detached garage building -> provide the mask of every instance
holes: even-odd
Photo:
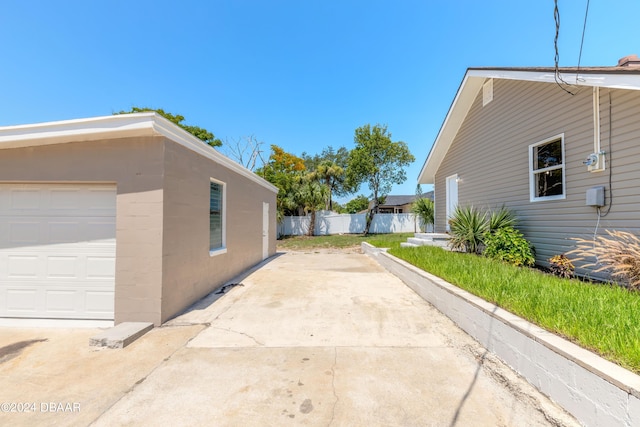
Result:
[[[238,274],[275,253],[276,227],[276,187],[224,156],[192,135],[155,113],[140,113],[0,128],[0,319],[27,323],[31,319],[75,319],[103,321],[105,325],[127,321],[147,321],[159,325]]]

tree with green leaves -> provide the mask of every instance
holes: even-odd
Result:
[[[333,196],[340,197],[353,193],[353,190],[347,181],[346,176],[346,171],[348,164],[349,152],[345,147],[341,147],[336,150],[330,145],[322,150],[321,154],[316,154],[311,156],[304,152],[300,155],[304,160],[307,170],[316,172],[320,181],[328,188],[328,197],[325,209],[329,210],[333,210]]]
[[[222,145],[222,141],[214,136],[214,134],[203,128],[196,126],[187,125],[182,122],[186,119],[181,115],[173,115],[172,113],[166,112],[162,109],[154,109],[145,107],[141,108],[137,107],[132,107],[131,111],[121,111],[113,114],[126,114],[146,112],[155,112],[198,138],[207,144],[213,147],[217,147]]]
[[[302,178],[306,171],[303,159],[286,152],[280,147],[276,145],[271,145],[271,153],[266,163],[263,167],[256,170],[257,174],[276,186],[279,190],[277,197],[277,210],[278,220],[281,221],[286,214],[294,213],[298,213],[299,209],[298,198],[296,194],[301,184]]]
[[[325,186],[327,195],[325,203],[325,210],[333,210],[332,201],[332,194],[339,184],[344,175],[344,169],[334,162],[329,160],[325,160],[318,165],[314,171],[310,172],[311,176],[319,181],[323,185]]]
[[[416,159],[410,152],[405,142],[399,141],[394,142],[386,125],[375,124],[373,127],[368,124],[356,129],[354,136],[355,148],[350,152],[347,170],[347,181],[355,190],[365,181],[372,193],[373,202],[367,213],[364,235],[369,234],[370,227],[374,216],[377,212],[380,198],[389,194],[393,184],[402,184],[406,179],[405,168]]]
[[[369,204],[369,200],[366,196],[362,195],[358,195],[357,197],[349,201],[345,205],[346,213],[355,214],[364,210],[368,209]]]
[[[303,207],[305,214],[310,214],[310,222],[308,230],[308,236],[313,236],[315,233],[315,227],[316,211],[323,208],[327,197],[327,187],[318,182],[314,177],[308,174],[302,178],[301,186],[298,188],[299,202]]]

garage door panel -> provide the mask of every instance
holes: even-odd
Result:
[[[114,279],[115,267],[115,258],[111,257],[105,257],[91,256],[87,257],[86,264],[86,279]]]
[[[41,224],[39,221],[35,221],[8,221],[8,228],[9,231],[7,245],[24,245],[37,244],[39,241],[39,237],[41,234],[40,228]]]
[[[72,315],[82,308],[78,304],[79,291],[67,290],[47,290],[45,293],[45,307],[47,312],[55,313],[59,314]]]
[[[80,258],[77,256],[47,256],[46,278],[51,279],[71,279],[79,277],[81,275],[80,262]]]
[[[85,308],[86,312],[91,313],[98,315],[107,315],[113,313],[114,309],[114,293],[107,291],[87,291],[85,294]]]
[[[53,210],[59,211],[62,210],[71,210],[75,211],[80,210],[83,204],[81,198],[81,190],[77,188],[76,189],[56,188],[51,188],[49,195],[49,207]]]
[[[102,185],[38,184],[0,184],[0,317],[113,319],[114,309],[116,226],[115,217],[116,195],[115,186]]]
[[[39,266],[37,255],[9,255],[7,258],[7,278],[10,279],[37,278]]]
[[[9,218],[0,216],[4,223],[0,230],[0,249],[13,248],[24,246],[30,246],[69,243],[74,243],[90,245],[106,245],[115,246],[116,223],[114,219],[77,218],[73,221],[63,221],[46,217],[32,217],[28,220]]]
[[[93,285],[90,289],[82,289],[74,288],[74,282],[63,282],[57,286],[42,287],[42,283],[24,282],[14,286],[8,287],[4,293],[4,297],[0,297],[0,310],[7,317],[54,318],[60,318],[79,319],[83,318],[100,319],[113,319],[114,303],[114,293],[111,287]]]
[[[115,220],[111,221],[88,221],[86,235],[88,239],[87,244],[91,246],[111,245],[115,246],[116,225]]]
[[[22,188],[9,189],[8,210],[17,213],[22,213],[22,211],[40,211],[42,203],[41,198],[42,194],[39,189],[33,188],[30,189]]]
[[[47,219],[43,218],[41,221],[45,222],[46,227],[48,228],[48,232],[42,236],[42,243],[47,244],[80,242],[84,239],[81,221],[69,221],[67,222],[53,221],[46,223]]]
[[[107,216],[115,216],[116,205],[115,203],[115,188],[109,187],[104,188],[96,188],[87,190],[85,194],[85,203],[88,209],[93,212],[96,212],[96,215]]]
[[[38,292],[34,289],[6,289],[6,306],[8,314],[15,313],[36,314],[38,303]]]

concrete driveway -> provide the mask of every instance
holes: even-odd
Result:
[[[92,425],[253,426],[307,425],[360,426],[512,426],[577,425],[573,419],[488,354],[446,318],[367,256],[356,253],[290,253],[278,256],[248,276],[223,295],[210,295],[187,313],[154,330],[123,350],[98,350],[87,347],[88,338],[97,331],[19,330],[3,329],[0,339],[0,402],[79,402],[78,412],[0,413],[0,425]],[[2,348],[24,341],[23,348],[3,357]]]

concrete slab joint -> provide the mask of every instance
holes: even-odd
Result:
[[[459,327],[508,365],[540,391],[562,406],[580,422],[587,426],[603,426],[618,425],[631,427],[638,424],[640,413],[640,376],[604,359],[599,356],[471,294],[447,282],[364,242],[361,250],[399,278],[417,294],[455,322]]]
[[[90,338],[89,343],[90,346],[106,347],[111,348],[124,348],[149,331],[154,328],[153,323],[147,322],[123,322],[112,328],[106,330],[95,336]]]

